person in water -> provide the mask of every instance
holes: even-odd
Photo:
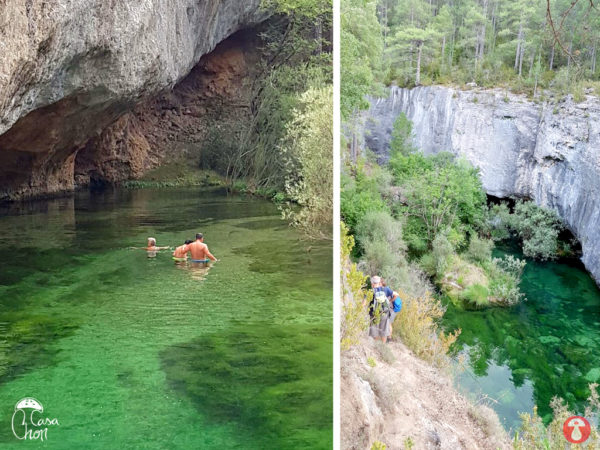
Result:
[[[145,249],[148,251],[156,251],[164,249],[168,249],[170,248],[169,246],[159,247],[156,244],[156,239],[152,237],[149,237],[147,246]]]
[[[185,240],[184,244],[176,248],[174,252],[173,253],[173,259],[177,262],[185,262],[187,259],[188,248],[189,244],[193,243],[193,241],[191,240]]]
[[[167,249],[171,248],[168,246],[160,247],[156,245],[156,239],[150,236],[147,240],[147,246],[141,248],[142,249],[146,250],[148,258],[154,258],[159,250]],[[133,249],[140,249],[140,248],[141,247],[130,247]]]
[[[202,233],[197,233],[195,242],[192,243],[187,246],[187,251],[191,252],[191,257],[192,262],[205,262],[209,259],[213,261],[217,261],[217,259],[213,256],[209,250],[207,245],[203,242],[204,240]]]

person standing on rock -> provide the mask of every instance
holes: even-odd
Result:
[[[371,285],[373,289],[373,298],[369,306],[369,312],[371,319],[371,323],[368,335],[376,339],[380,339],[385,343],[391,335],[392,329],[392,321],[396,313],[394,310],[395,300],[399,298],[398,294],[388,287],[384,287],[380,276],[371,276]]]

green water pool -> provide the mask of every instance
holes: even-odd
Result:
[[[449,304],[444,320],[445,329],[461,328],[462,332],[457,343],[457,353],[465,358],[466,370],[458,375],[457,384],[469,395],[488,404],[495,409],[506,428],[513,431],[519,429],[519,412],[531,412],[535,404],[546,423],[551,417],[550,403],[554,395],[565,399],[574,410],[581,413],[589,393],[588,384],[600,380],[600,290],[580,263],[570,264],[562,262],[537,262],[528,260],[522,279],[521,289],[528,300],[512,308],[492,308],[479,311],[464,311]],[[506,246],[495,250],[495,256],[510,254],[523,257],[514,246]]]
[[[1,208],[0,214],[0,448],[279,448],[332,448],[332,243],[303,241],[280,219],[276,206],[263,200],[226,195],[221,192],[199,193],[191,189],[117,190]],[[143,250],[130,250],[129,246],[144,246],[147,236],[157,237],[158,245],[180,245],[200,230],[218,262],[209,269],[174,264],[169,251],[160,252],[156,258],[148,258]],[[40,417],[57,418],[59,426],[49,426],[44,442],[17,441],[10,426],[15,404],[24,397],[34,397],[45,407]]]

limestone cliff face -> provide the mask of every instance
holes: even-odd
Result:
[[[238,30],[259,23],[268,15],[259,8],[260,0],[239,1],[235,0],[176,0],[169,2],[161,0],[53,0],[42,2],[25,0],[17,2],[0,2],[0,199],[9,199],[73,189],[76,150],[143,100],[166,88],[172,87],[186,76],[204,55],[212,51],[217,44]],[[135,137],[136,123],[122,118],[117,127]],[[146,144],[138,142],[142,152]]]
[[[481,90],[463,91],[437,86],[410,89],[390,88],[388,98],[371,98],[371,109],[366,113],[364,138],[367,147],[384,159],[388,156],[392,129],[395,118],[403,111],[413,123],[415,144],[427,154],[448,151],[463,157],[479,168],[483,186],[489,194],[500,197],[514,196],[531,198],[538,204],[555,210],[581,242],[585,266],[600,284],[600,101],[592,95],[578,105],[568,98],[548,103],[537,104],[521,96],[509,94],[502,90]]]

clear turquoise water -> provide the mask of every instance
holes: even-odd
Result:
[[[550,401],[554,395],[566,399],[571,407],[582,414],[583,405],[589,394],[588,383],[600,380],[600,292],[595,283],[581,265],[552,262],[543,263],[528,260],[520,287],[527,297],[526,302],[510,309],[494,308],[478,311],[464,311],[449,305],[443,323],[446,329],[463,328],[457,344],[457,351],[466,357],[467,369],[457,377],[458,385],[476,399],[488,398],[483,401],[495,409],[507,429],[517,430],[520,422],[518,412],[531,412],[535,404],[539,413],[547,422],[551,416]],[[497,256],[508,253],[523,257],[513,246],[494,251]]]
[[[77,448],[332,448],[332,249],[330,243],[305,243],[280,218],[275,206],[266,201],[184,189],[115,191],[33,203],[1,211],[0,220],[0,417],[0,448]],[[156,237],[159,245],[179,245],[198,231],[204,232],[210,249],[220,260],[206,272],[174,265],[168,250],[149,260],[143,250],[129,250],[128,246],[144,246],[147,235]],[[44,443],[17,441],[10,428],[11,418],[16,401],[31,395],[44,405],[43,417],[57,418],[60,426],[50,426]]]

